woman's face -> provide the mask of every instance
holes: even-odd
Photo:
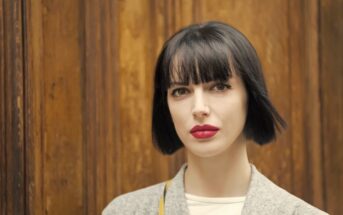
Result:
[[[242,136],[247,114],[247,94],[242,80],[234,72],[228,82],[210,82],[196,85],[192,84],[184,85],[176,83],[172,84],[168,91],[167,99],[169,108],[176,131],[180,139],[183,143],[188,151],[193,154],[200,157],[212,157],[221,154],[228,150],[232,144],[237,144]]]

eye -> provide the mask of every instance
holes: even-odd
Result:
[[[216,83],[211,87],[211,91],[212,90],[216,92],[223,92],[231,88],[231,86],[229,84],[225,83]]]
[[[173,89],[171,92],[171,95],[174,97],[179,97],[185,95],[189,93],[189,89],[188,89],[184,87],[180,88]]]

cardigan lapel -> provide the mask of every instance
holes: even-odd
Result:
[[[188,215],[189,213],[187,204],[184,192],[184,173],[187,167],[187,164],[184,164],[176,175],[172,180],[172,182],[167,192],[165,202],[165,214],[168,215]]]
[[[248,191],[244,205],[242,211],[242,215],[253,214],[262,214],[266,212],[265,210],[266,208],[262,205],[266,205],[266,201],[273,201],[272,197],[266,188],[267,187],[266,180],[262,179],[265,177],[260,173],[259,173],[255,166],[251,163],[251,177]],[[171,184],[167,192],[165,202],[165,215],[189,215],[189,212],[184,192],[184,174],[187,167],[187,163],[185,163],[173,179]],[[263,195],[263,198],[260,196]]]
[[[252,163],[251,165],[251,178],[247,195],[246,194],[246,199],[241,214],[244,215],[270,214],[270,207],[268,207],[268,205],[272,205],[275,200],[276,202],[275,196],[273,196],[271,190],[269,189],[270,185],[271,182],[260,173]]]

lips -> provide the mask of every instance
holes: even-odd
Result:
[[[193,127],[190,132],[192,135],[193,136],[198,139],[204,139],[212,137],[218,132],[219,128],[215,127],[216,126],[206,125],[197,125]]]

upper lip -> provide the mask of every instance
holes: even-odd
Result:
[[[215,131],[219,130],[219,128],[214,126],[205,124],[206,125],[197,125],[192,128],[190,132],[193,133],[193,132],[202,131]]]

